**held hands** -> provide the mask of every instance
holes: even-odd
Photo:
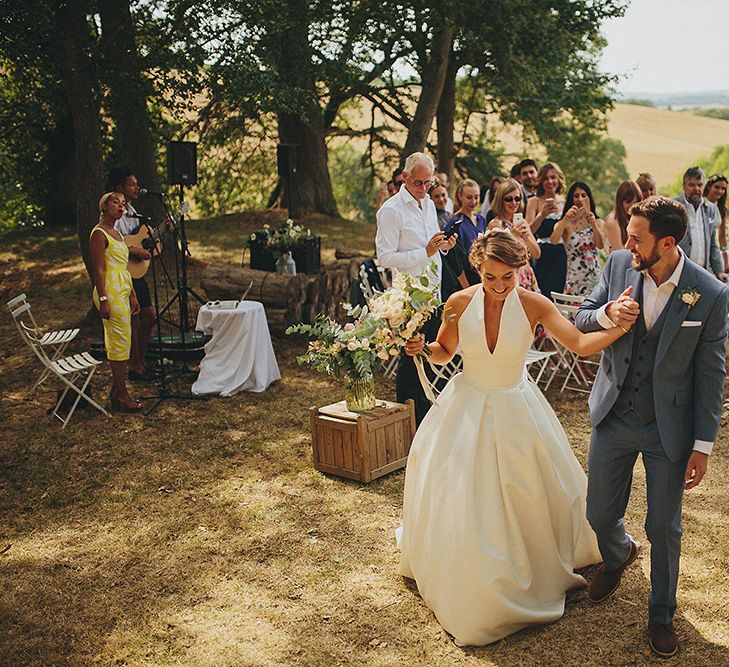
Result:
[[[609,304],[606,309],[606,313],[610,320],[617,326],[621,327],[627,332],[636,322],[640,311],[640,307],[637,301],[630,296],[633,288],[630,286],[624,290],[618,298]]]
[[[407,355],[413,357],[417,356],[421,352],[422,352],[425,346],[425,338],[423,334],[419,334],[408,340],[404,348]]]
[[[688,461],[685,476],[685,489],[688,490],[699,485],[707,470],[708,464],[708,455],[698,451],[693,451]]]

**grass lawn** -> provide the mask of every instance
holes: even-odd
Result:
[[[264,393],[196,401],[166,401],[147,417],[79,412],[64,431],[46,411],[53,403],[56,388],[46,384],[30,395],[36,370],[7,313],[0,321],[1,349],[0,545],[0,665],[419,665],[614,665],[659,664],[648,652],[645,633],[649,559],[647,548],[613,599],[598,607],[589,604],[584,589],[570,593],[564,618],[555,624],[526,630],[486,648],[461,650],[455,646],[419,598],[415,586],[398,576],[394,529],[399,525],[404,473],[398,472],[365,486],[322,475],[312,469],[307,408],[341,399],[339,383],[295,364],[304,342],[275,336],[273,341],[283,378]],[[683,642],[674,665],[729,665],[729,454],[725,424],[705,482],[687,495],[684,512],[684,542],[677,627]],[[100,324],[88,316],[90,290],[72,232],[38,230],[4,238],[0,252],[0,296],[3,302],[25,290],[38,320],[52,327],[83,326],[77,350],[99,335]],[[202,262],[240,263],[245,237],[273,213],[240,215],[188,224],[192,254],[191,285],[198,286]],[[577,456],[584,465],[589,439],[586,395],[550,390],[547,395],[563,423]],[[310,227],[323,235],[324,259],[332,259],[335,246],[372,251],[374,226],[313,219]],[[627,522],[632,533],[644,543],[645,482],[641,465],[637,466]],[[95,377],[94,395],[106,400],[111,377],[105,364]],[[378,396],[393,399],[393,383],[378,377]],[[178,388],[187,392],[194,376],[185,377]],[[134,393],[142,396],[153,388],[137,385]]]

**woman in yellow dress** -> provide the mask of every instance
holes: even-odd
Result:
[[[142,408],[141,404],[130,396],[126,385],[127,367],[131,345],[131,315],[138,313],[140,308],[132,284],[131,276],[127,268],[129,253],[120,233],[114,229],[114,224],[125,212],[125,198],[121,193],[111,192],[103,195],[99,202],[100,220],[90,233],[90,245],[94,281],[93,300],[102,317],[106,355],[111,367],[113,382],[110,395],[111,408],[123,412],[139,412]]]

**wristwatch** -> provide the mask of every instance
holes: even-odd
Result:
[[[100,302],[108,301],[107,296],[103,295],[105,296],[100,296],[99,299]]]

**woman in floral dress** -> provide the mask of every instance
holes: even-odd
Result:
[[[562,217],[556,224],[550,238],[552,244],[564,243],[567,256],[567,272],[564,292],[568,294],[586,296],[591,292],[598,280],[600,269],[597,251],[603,248],[603,221],[597,218],[594,200],[589,185],[579,181],[572,184],[568,191]]]

